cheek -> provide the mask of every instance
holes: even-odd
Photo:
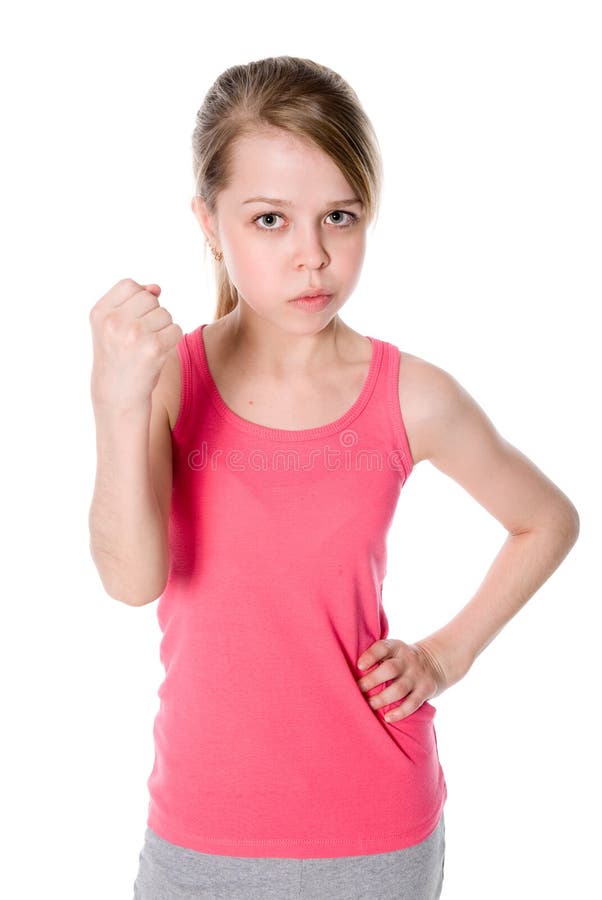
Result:
[[[343,254],[340,261],[340,265],[337,265],[341,278],[346,281],[348,290],[351,291],[355,288],[360,278],[366,249],[365,239],[354,243],[348,248],[348,252]]]
[[[244,295],[251,295],[258,285],[262,285],[262,297],[272,288],[279,292],[283,271],[287,274],[292,259],[284,244],[279,243],[278,236],[260,235],[234,234],[229,244],[229,268],[231,277]],[[348,238],[334,240],[325,246],[331,255],[331,266],[341,280],[350,280],[355,284],[362,266],[366,249],[366,235],[362,233]]]
[[[239,291],[251,305],[263,306],[272,296],[278,297],[282,290],[282,283],[285,278],[282,271],[282,265],[283,261],[275,251],[269,247],[269,241],[265,239],[238,243],[230,245],[230,253],[228,261],[229,276]]]
[[[270,253],[265,241],[244,239],[232,240],[229,249],[229,266],[232,276],[241,281],[250,282],[263,277],[273,269],[274,259],[274,252]]]
[[[335,258],[337,268],[341,274],[349,278],[354,279],[358,276],[364,260],[366,249],[366,243],[364,239],[350,240],[347,245],[340,247],[340,251]]]
[[[356,240],[353,243],[353,251],[354,265],[361,265],[364,259],[367,244],[365,231],[360,233]]]

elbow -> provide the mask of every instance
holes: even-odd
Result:
[[[570,499],[563,493],[562,498],[563,502],[561,503],[557,518],[559,528],[571,546],[575,543],[579,535],[580,527],[580,519],[577,509]]]
[[[128,606],[144,606],[157,600],[165,590],[168,578],[166,571],[162,572],[161,577],[152,582],[141,583],[140,579],[135,577],[125,577],[123,572],[116,573],[114,565],[108,566],[103,555],[95,553],[91,545],[91,555],[104,590],[109,597]]]
[[[567,552],[571,549],[576,542],[578,538],[580,530],[580,520],[578,512],[576,508],[568,498],[560,510],[552,518],[552,529],[561,536],[567,547]]]
[[[571,502],[570,507],[570,513],[572,528],[572,545],[576,542],[580,532],[580,520],[578,512],[575,506]]]
[[[154,594],[150,599],[140,594],[133,595],[116,591],[107,592],[111,598],[132,607],[138,607],[147,605],[157,599],[157,598]]]
[[[513,536],[531,532],[546,532],[554,536],[570,550],[577,540],[580,529],[580,518],[576,508],[567,497],[563,502],[550,505],[545,512],[540,514],[536,521],[508,531]]]
[[[129,599],[129,605],[136,606],[143,606],[152,603],[161,598],[161,597],[165,591],[167,583],[167,575],[162,580],[159,585],[157,585],[149,592],[139,594]]]
[[[161,597],[165,590],[167,581],[167,575],[158,583],[156,582],[150,586],[147,584],[143,585],[130,583],[110,586],[104,585],[107,592],[112,598],[129,606],[138,607],[147,605],[154,602]]]

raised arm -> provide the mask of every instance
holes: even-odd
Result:
[[[104,587],[110,596],[129,605],[143,605],[156,599],[164,590],[169,570],[168,524],[172,479],[171,435],[165,376],[177,353],[176,345],[182,334],[181,329],[172,323],[170,314],[157,303],[155,291],[148,291],[128,278],[113,287],[95,306],[90,314],[94,345],[94,361],[91,388],[96,427],[97,468],[94,492],[89,513],[90,551]]]

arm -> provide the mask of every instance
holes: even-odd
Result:
[[[146,405],[123,411],[115,411],[95,406],[97,461],[95,488],[89,513],[90,551],[104,587],[110,596],[129,605],[143,605],[157,598],[164,591],[168,570],[168,518],[171,487],[171,435],[167,411],[156,390]]]
[[[459,680],[469,669],[477,657],[559,566],[577,540],[579,529],[579,517],[576,509],[567,496],[523,454],[500,435],[479,405],[453,377],[439,367],[427,365],[429,409],[420,431],[421,452],[435,466],[462,486],[507,529],[508,535],[475,594],[449,623],[416,644],[438,660],[449,685]]]
[[[477,657],[561,563],[579,537],[579,513],[566,495],[521,452],[503,438],[478,404],[448,372],[406,353],[399,383],[401,409],[405,410],[410,448],[415,464],[425,458],[464,488],[508,530],[508,536],[473,597],[446,625],[414,644],[388,639],[378,641],[361,654],[357,666],[366,669],[378,661],[390,660],[386,666],[372,671],[358,682],[362,691],[369,690],[393,674],[395,681],[384,689],[373,708],[379,708],[412,693],[392,714],[395,721],[414,711],[425,700],[436,695],[463,678]]]

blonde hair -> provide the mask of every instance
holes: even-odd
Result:
[[[278,55],[227,68],[210,87],[196,115],[196,123],[192,137],[194,190],[205,202],[210,213],[215,215],[217,196],[229,183],[233,146],[238,139],[271,126],[279,128],[316,145],[333,160],[363,203],[368,223],[377,218],[382,184],[382,163],[379,145],[372,125],[351,86],[335,71],[310,59]],[[224,261],[214,260],[217,290],[215,321],[232,311],[239,301],[237,289],[230,280]]]

